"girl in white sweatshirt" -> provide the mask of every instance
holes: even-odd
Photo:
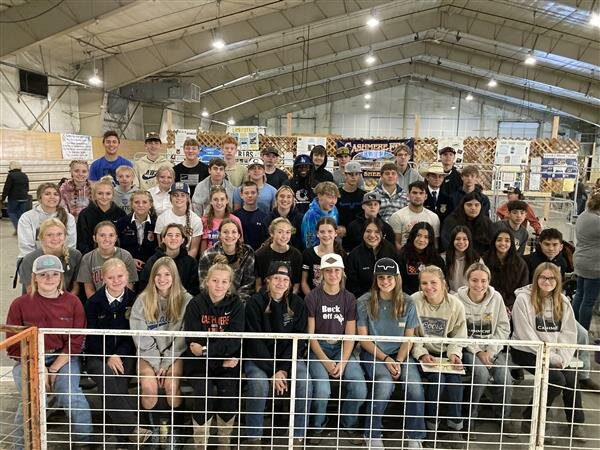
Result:
[[[532,284],[516,290],[516,298],[512,313],[513,327],[513,339],[542,341],[548,343],[577,344],[577,327],[573,310],[569,301],[562,293],[561,270],[553,263],[545,262],[538,266],[533,275]],[[583,438],[583,431],[579,425],[585,421],[580,392],[577,389],[577,372],[568,368],[575,354],[575,347],[569,348],[553,348],[550,357],[550,367],[547,400],[547,405],[552,405],[555,399],[562,393],[567,423],[573,426],[572,435],[577,438]],[[514,362],[522,366],[531,373],[535,372],[537,348],[515,344],[511,350]],[[531,406],[524,411],[524,418],[529,419],[531,415]],[[527,422],[523,422],[524,428]]]

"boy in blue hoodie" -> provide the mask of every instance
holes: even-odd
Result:
[[[332,182],[326,181],[320,183],[315,187],[314,191],[317,196],[311,203],[308,210],[303,217],[301,228],[302,239],[305,247],[309,248],[319,244],[319,240],[316,234],[316,224],[321,217],[327,216],[333,218],[338,224],[339,218],[336,206],[337,201],[340,196],[339,188]]]

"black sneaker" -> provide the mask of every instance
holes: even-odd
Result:
[[[586,378],[588,379],[580,379],[579,382],[579,387],[582,389],[590,391],[596,391],[593,393],[600,393],[600,385],[590,378]]]
[[[309,433],[309,436],[307,440],[307,443],[311,445],[316,445],[320,444],[324,436],[323,430],[317,431],[318,430],[314,430]]]
[[[351,445],[363,445],[365,441],[360,431],[342,429],[339,433],[339,437],[345,441],[349,441]]]

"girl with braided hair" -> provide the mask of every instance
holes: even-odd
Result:
[[[62,222],[66,228],[66,240],[68,248],[75,248],[77,239],[76,221],[72,214],[68,213],[64,207],[60,206],[60,194],[59,187],[53,183],[41,183],[37,190],[36,195],[39,204],[22,215],[18,223],[18,238],[19,258],[22,258],[33,251],[40,246],[38,239],[38,231],[41,223],[50,218],[56,218]]]
[[[197,259],[198,257],[203,230],[202,222],[199,216],[193,211],[191,207],[190,188],[185,182],[177,182],[172,184],[169,193],[172,207],[168,209],[158,216],[154,230],[157,235],[159,244],[161,243],[161,235],[162,231],[167,224],[177,223],[183,225],[185,234],[188,239],[187,251],[190,256]]]
[[[219,228],[219,242],[212,248],[206,251],[199,260],[199,269],[200,279],[204,279],[215,260],[218,255],[223,255],[226,259],[228,264],[233,270],[233,276],[232,285],[243,304],[255,293],[255,258],[253,249],[243,242],[241,226],[230,218],[223,220]]]
[[[62,184],[60,187],[61,206],[62,206],[77,219],[80,212],[89,205],[91,194],[91,185],[88,179],[89,171],[89,166],[87,161],[81,160],[73,160],[69,165],[71,175],[71,179]]]
[[[41,223],[39,230],[39,237],[41,244],[41,248],[35,250],[24,257],[19,268],[19,274],[20,280],[23,286],[22,294],[31,294],[31,278],[33,263],[37,257],[44,255],[52,255],[56,256],[60,259],[64,269],[64,289],[75,295],[79,295],[79,283],[75,282],[82,256],[77,249],[67,247],[66,242],[66,227],[58,218],[50,218]]]

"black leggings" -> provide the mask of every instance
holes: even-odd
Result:
[[[582,423],[585,421],[580,391],[576,390],[577,380],[576,372],[568,369],[550,368],[547,401],[547,406],[552,405],[554,401],[562,392],[566,422]],[[536,354],[525,352],[511,347],[511,352],[514,362],[519,365],[524,367],[529,373],[534,373],[536,364]],[[531,408],[527,408],[524,415],[526,419],[531,417]]]

